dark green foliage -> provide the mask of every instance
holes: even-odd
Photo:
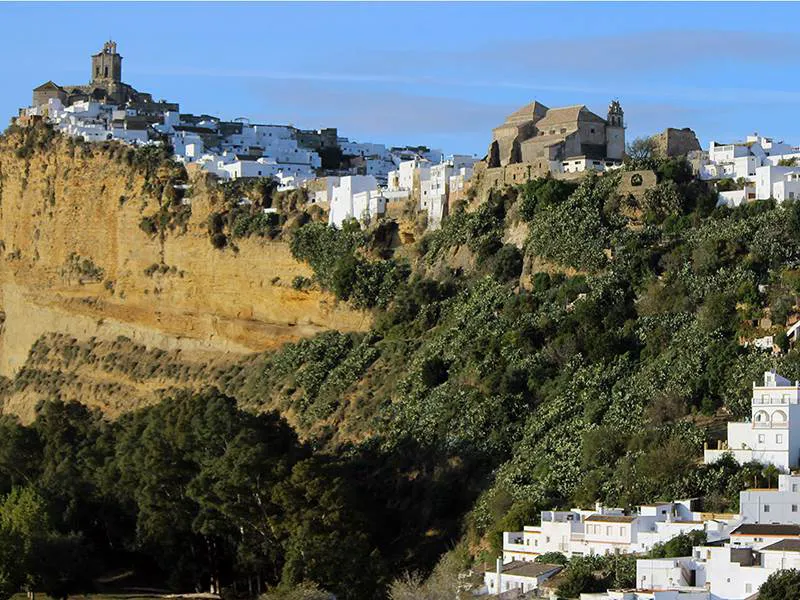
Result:
[[[28,429],[6,418],[0,421],[4,436],[0,451],[0,570],[3,575],[0,594],[32,589],[61,599],[71,592],[91,590],[91,579],[114,567],[118,559],[147,564],[160,572],[173,590],[202,588],[256,575],[270,585],[314,582],[344,598],[370,598],[385,579],[383,558],[375,548],[372,526],[339,462],[311,454],[285,422],[272,412],[258,415],[237,410],[235,401],[212,390],[199,396],[183,393],[110,424],[81,404],[43,403],[33,425]]]
[[[566,556],[559,552],[546,552],[535,557],[535,562],[547,564],[565,565],[569,562]]]
[[[499,281],[503,282],[519,278],[523,267],[523,255],[517,247],[511,244],[504,244],[497,253],[494,259],[494,277]]]
[[[531,253],[565,266],[595,271],[607,264],[606,249],[610,249],[613,232],[621,226],[619,219],[605,213],[604,209],[609,193],[609,187],[615,185],[614,177],[604,177],[588,176],[581,184],[566,200],[554,206],[538,207],[530,223],[530,235],[528,241],[528,248]]]
[[[663,543],[656,543],[649,553],[652,558],[661,558],[684,557],[691,556],[693,547],[705,544],[706,540],[706,536],[704,531],[693,531],[686,533],[682,533],[668,541]]]
[[[341,230],[318,223],[310,223],[297,230],[291,238],[290,247],[294,257],[307,262],[313,268],[316,280],[324,287],[332,291],[339,298],[352,304],[355,308],[368,309],[387,306],[392,299],[398,286],[408,278],[410,270],[407,264],[393,259],[369,260],[358,250],[368,245],[370,238],[366,233],[361,231],[357,222],[353,221],[345,224]]]
[[[796,569],[780,570],[770,575],[764,583],[759,589],[758,596],[759,600],[791,600],[800,597],[800,572]]]
[[[420,251],[428,262],[432,263],[442,257],[447,250],[466,245],[475,255],[479,264],[483,264],[501,248],[504,220],[507,212],[515,200],[515,196],[505,196],[494,191],[487,201],[472,212],[458,211],[445,220],[440,229],[429,233],[421,240]]]
[[[278,214],[274,213],[267,214],[261,212],[254,214],[240,213],[236,216],[231,229],[232,237],[237,238],[248,237],[252,235],[263,237],[275,238],[280,231],[280,219]]]
[[[521,199],[520,206],[520,213],[524,220],[529,222],[533,220],[537,213],[550,209],[565,202],[577,187],[576,183],[549,178],[532,180],[523,185],[520,192]]]

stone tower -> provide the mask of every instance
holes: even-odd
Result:
[[[609,126],[620,127],[624,127],[624,113],[618,100],[615,99],[610,103],[608,113],[608,118],[607,118]]]
[[[121,74],[121,66],[122,58],[117,52],[117,46],[116,42],[110,40],[105,43],[101,52],[92,56],[92,75],[91,82],[94,84],[101,84],[118,83],[122,81]]]
[[[624,113],[618,100],[615,99],[610,103],[607,117],[606,134],[606,157],[610,159],[619,160],[623,160],[625,149],[625,136]]]

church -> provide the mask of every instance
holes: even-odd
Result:
[[[51,98],[57,98],[65,107],[81,101],[93,101],[111,105],[136,109],[139,114],[145,115],[150,114],[154,115],[179,110],[178,104],[161,101],[154,102],[151,94],[140,92],[122,81],[122,56],[118,53],[116,42],[109,40],[103,46],[102,50],[91,57],[91,76],[89,84],[67,85],[59,85],[51,80],[33,89],[32,108],[46,105]]]
[[[521,163],[529,164],[562,162],[577,158],[601,161],[620,161],[624,158],[625,144],[624,114],[619,101],[615,100],[610,103],[606,120],[587,109],[585,105],[577,105],[559,108],[549,108],[536,101],[509,115],[503,124],[493,130],[493,139],[488,152],[488,168],[496,168]]]

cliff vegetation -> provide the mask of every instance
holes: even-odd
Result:
[[[47,329],[39,334],[21,369],[2,384],[7,407],[39,398],[26,425],[4,416],[0,450],[0,515],[43,514],[42,548],[64,548],[81,561],[51,581],[82,590],[118,564],[135,564],[175,589],[222,587],[240,592],[268,585],[282,595],[300,584],[329,590],[341,598],[452,598],[467,581],[457,575],[494,561],[502,532],[537,522],[539,510],[595,503],[627,507],[662,499],[703,496],[707,511],[735,510],[740,488],[773,479],[760,465],[701,464],[703,444],[721,438],[725,421],[748,414],[750,384],[768,367],[800,380],[800,353],[778,334],[798,311],[796,294],[800,291],[800,204],[761,202],[734,209],[715,208],[716,198],[679,160],[653,160],[659,183],[639,200],[617,194],[617,175],[587,176],[575,184],[544,179],[492,192],[487,202],[465,205],[413,246],[397,245],[397,223],[381,222],[364,231],[350,223],[338,231],[321,224],[300,196],[284,200],[294,206],[263,223],[255,211],[243,219],[224,198],[198,218],[195,190],[186,234],[166,216],[147,235],[131,214],[136,239],[164,237],[165,263],[187,271],[197,286],[169,293],[204,310],[225,310],[202,287],[224,285],[184,254],[196,249],[214,269],[230,269],[270,238],[281,240],[297,275],[273,302],[299,294],[328,299],[342,315],[367,315],[360,327],[345,328],[328,319],[327,330],[247,354],[193,354],[140,339]],[[562,596],[631,581],[630,560],[586,559],[568,565]],[[115,264],[82,247],[67,247],[53,263],[69,267],[72,279],[114,280],[114,294],[133,289]],[[55,590],[49,579],[26,585],[31,568],[6,559],[13,586]],[[256,307],[273,288],[240,286],[224,299]],[[766,332],[771,327],[785,351],[775,356],[740,343]],[[9,517],[0,535],[29,535]],[[114,421],[79,403],[87,398],[113,416],[126,413]],[[149,276],[181,281],[180,275],[156,270]],[[151,294],[147,313],[166,309]]]

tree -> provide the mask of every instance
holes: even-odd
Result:
[[[775,465],[770,463],[764,467],[763,472],[763,476],[767,479],[768,487],[772,488],[772,481],[775,480],[777,481],[777,478],[780,473],[779,469]]]
[[[760,588],[758,594],[759,600],[794,600],[800,597],[800,570],[794,569],[788,570],[780,570],[772,573]]]
[[[563,554],[559,552],[546,552],[536,557],[534,561],[535,562],[547,564],[552,564],[564,566],[568,563],[567,557]]]
[[[64,598],[87,582],[85,571],[87,556],[80,536],[74,534],[64,535],[54,529],[44,499],[30,487],[15,488],[0,504],[0,571],[3,575],[0,588],[6,592],[23,589],[29,591],[41,591],[53,597]]]
[[[523,256],[519,249],[512,244],[505,244],[497,253],[495,257],[494,274],[494,278],[502,282],[518,279],[522,271],[523,265]]]
[[[682,533],[665,542],[655,544],[650,553],[651,558],[669,558],[690,556],[694,547],[706,543],[706,535],[704,531],[697,530],[686,533]]]
[[[666,218],[672,215],[680,214],[682,209],[682,198],[674,181],[670,180],[666,180],[655,187],[645,191],[642,204],[642,208],[648,222],[659,223],[663,222]]]
[[[557,589],[558,595],[565,598],[577,598],[583,593],[587,593],[604,591],[603,581],[594,574],[598,566],[594,557],[579,557],[572,559],[563,573],[563,577]]]
[[[656,140],[652,137],[640,137],[635,139],[626,146],[626,157],[634,161],[645,161],[654,157],[657,149],[657,145]]]

